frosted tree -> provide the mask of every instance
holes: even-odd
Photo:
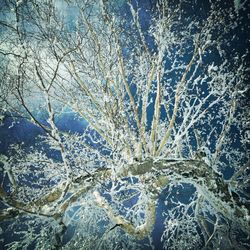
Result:
[[[1,204],[0,225],[5,249],[154,249],[156,243],[153,234],[158,216],[163,220],[160,240],[163,249],[249,249],[249,243],[249,153],[249,110],[246,105],[250,87],[246,85],[248,74],[246,53],[237,44],[245,25],[242,21],[246,3],[234,6],[237,1],[200,1],[175,1],[145,1],[143,6],[140,1],[46,0],[16,1],[2,1],[0,20],[0,84],[1,122],[11,118],[13,122],[24,119],[41,129],[32,147],[28,147],[24,144],[13,144],[5,155],[1,155],[1,177],[0,196]],[[62,114],[71,111],[83,122],[84,133],[77,133],[60,129]],[[231,176],[224,175],[230,167]],[[160,199],[165,209],[159,208]],[[11,240],[5,235],[11,234]]]

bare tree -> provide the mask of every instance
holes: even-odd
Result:
[[[164,199],[165,209],[162,216],[164,227],[161,238],[162,247],[166,249],[247,249],[249,245],[249,201],[248,186],[249,156],[247,150],[249,143],[249,112],[247,108],[247,67],[246,54],[237,48],[240,30],[243,26],[240,13],[246,7],[238,1],[227,3],[223,1],[202,1],[201,11],[196,1],[149,1],[143,8],[138,1],[103,1],[10,0],[3,2],[1,7],[0,32],[1,119],[10,116],[14,119],[26,119],[42,130],[33,147],[28,148],[23,145],[12,145],[8,153],[1,156],[2,169],[0,195],[2,207],[0,218],[3,236],[12,231],[12,240],[4,244],[6,249],[99,249],[136,249],[155,248],[152,233],[157,218],[156,214],[159,198]],[[75,133],[59,129],[59,122],[65,110],[69,110],[85,122],[84,133]],[[228,168],[234,171],[227,180],[224,175]],[[179,197],[181,192],[187,197]],[[51,152],[60,156],[55,158]]]

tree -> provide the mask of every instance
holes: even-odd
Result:
[[[14,122],[25,119],[41,129],[32,148],[22,144],[13,144],[5,155],[1,155],[2,169],[0,195],[2,210],[0,217],[3,234],[17,232],[4,246],[8,249],[61,249],[115,249],[152,248],[155,243],[152,235],[157,217],[159,198],[164,199],[165,208],[161,242],[164,249],[247,249],[249,245],[249,196],[248,192],[249,157],[247,149],[249,145],[247,97],[250,88],[246,85],[248,75],[246,53],[238,46],[244,26],[244,5],[237,2],[237,7],[223,1],[203,1],[199,4],[192,1],[120,1],[61,1],[51,0],[11,1],[2,2],[0,55],[1,59],[1,119],[3,123],[8,119]],[[61,129],[59,123],[66,111],[73,113],[84,123],[82,134]],[[230,167],[232,174],[226,177]]]

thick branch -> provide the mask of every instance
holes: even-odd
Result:
[[[159,155],[167,142],[171,134],[172,129],[173,129],[179,108],[180,101],[182,92],[185,85],[186,79],[191,67],[193,64],[197,55],[198,47],[198,42],[196,42],[194,50],[193,55],[190,61],[187,65],[185,70],[180,81],[177,85],[175,96],[175,100],[173,113],[166,132],[163,138],[160,143],[159,147],[156,152],[156,155]]]
[[[146,215],[145,221],[142,225],[138,226],[135,226],[130,222],[121,216],[117,214],[114,213],[112,209],[107,202],[99,193],[99,192],[96,191],[93,193],[96,199],[96,203],[105,210],[111,221],[117,225],[118,225],[124,230],[131,235],[132,235],[138,239],[142,239],[144,238],[151,233],[155,223],[156,213],[156,207],[155,202],[154,200],[150,200],[147,205],[147,207],[145,213],[145,217]]]

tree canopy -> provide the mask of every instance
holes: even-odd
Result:
[[[31,144],[13,142],[0,156],[1,171],[0,200],[1,205],[0,224],[3,241],[3,249],[211,249],[249,249],[249,243],[249,128],[249,91],[248,44],[246,16],[247,2],[210,0],[205,1],[163,0],[154,1],[70,0],[8,0],[0,3],[0,106],[2,129],[10,122],[15,127],[18,122],[25,122],[39,129]],[[64,121],[65,113],[70,113],[78,120],[79,132],[72,128],[74,120]]]

